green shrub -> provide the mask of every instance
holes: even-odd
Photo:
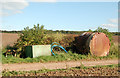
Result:
[[[55,42],[60,43],[64,38],[65,34],[60,33],[56,32],[58,33],[47,34],[47,39],[51,45],[52,42]]]
[[[117,44],[112,44],[114,45],[110,47],[109,57],[110,56],[116,55],[114,56],[118,57],[119,50],[118,49],[118,48],[120,44],[119,45]]]
[[[113,43],[112,41],[113,37],[112,39],[113,34],[109,32],[109,30],[108,29],[104,29],[100,27],[99,27],[94,31],[92,32],[100,32],[105,33],[108,37],[110,41],[112,47]]]
[[[47,35],[45,33],[46,30],[45,30],[43,25],[39,26],[39,24],[37,24],[37,27],[35,24],[33,28],[29,29],[29,27],[24,28],[24,30],[23,30],[21,35],[20,33],[20,37],[17,42],[14,46],[17,48],[17,52],[22,52],[23,56],[24,54],[24,50],[25,46],[32,45],[39,45],[37,44],[42,45],[40,44],[44,45],[42,44],[47,44]]]
[[[66,47],[70,47],[74,44],[71,43],[75,40],[74,36],[64,36],[63,41],[62,39],[63,42],[61,44]]]
[[[4,54],[7,50],[7,48],[2,48],[1,52]]]

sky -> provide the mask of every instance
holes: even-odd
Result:
[[[99,27],[105,28],[112,32],[117,32],[118,30],[118,4],[117,0],[114,3],[112,0],[109,2],[93,2],[95,1],[87,2],[88,1],[84,2],[78,1],[74,2],[66,0],[66,2],[62,1],[51,0],[51,1],[46,0],[42,2],[42,0],[31,1],[21,0],[21,2],[17,1],[18,0],[13,0],[13,2],[2,2],[2,6],[1,11],[3,12],[0,12],[1,17],[0,22],[1,20],[0,29],[3,30],[9,30],[7,31],[16,30],[22,30],[26,27],[29,26],[29,28],[31,28],[35,25],[37,24],[44,25],[44,28],[50,30],[57,30],[76,31],[86,31],[90,29],[93,30],[97,29]]]

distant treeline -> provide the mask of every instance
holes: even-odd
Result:
[[[120,32],[110,32],[114,35],[119,35],[120,37]]]
[[[23,31],[12,31],[0,30],[1,33],[21,33]]]
[[[89,32],[87,31],[71,31],[59,30],[54,31],[52,30],[46,30],[46,33],[50,33],[49,34],[53,33],[57,33],[58,31],[58,33],[69,34],[80,34],[84,32]],[[1,33],[21,33],[23,31],[12,31],[0,30]],[[120,32],[109,32],[112,33],[114,35],[120,35]]]
[[[86,31],[71,31],[59,30],[54,31],[52,30],[46,30],[46,33],[55,33],[59,32],[57,33],[69,34],[80,34]]]
[[[80,34],[86,31],[70,31],[58,30],[55,31],[51,30],[46,30],[46,33],[52,34],[50,33],[55,33],[59,32],[57,33],[70,34]],[[22,33],[22,31],[12,31],[0,30],[2,33]]]

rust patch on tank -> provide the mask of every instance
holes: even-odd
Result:
[[[95,34],[90,42],[90,50],[91,54],[95,55],[96,56],[106,56],[109,52],[110,47],[110,43],[108,37],[103,33],[95,33]]]

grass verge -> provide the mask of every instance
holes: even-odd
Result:
[[[95,60],[110,59],[115,59],[119,58],[115,55],[110,55],[102,57],[98,57],[90,55],[91,54],[85,55],[84,55],[73,53],[70,51],[68,53],[64,53],[64,52],[59,53],[54,56],[42,56],[34,58],[28,58],[30,57],[26,58],[22,58],[9,56],[8,57],[2,56],[2,62],[3,64],[12,63],[28,63],[41,62],[41,63],[46,62],[52,62],[65,61],[69,61],[84,60]]]

